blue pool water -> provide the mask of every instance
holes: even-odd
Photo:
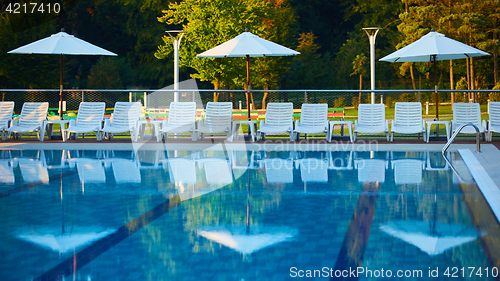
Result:
[[[289,280],[311,276],[321,280],[375,280],[394,279],[399,274],[410,280],[498,280],[498,244],[499,224],[457,154],[449,155],[461,174],[458,178],[437,152],[360,152],[186,151],[40,151],[2,150],[0,160],[0,280]]]

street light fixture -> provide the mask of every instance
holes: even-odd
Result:
[[[367,28],[363,28],[367,34],[369,38],[370,46],[370,64],[371,84],[371,90],[375,90],[375,42],[376,36],[378,32],[381,28],[377,27],[371,27]],[[371,92],[371,104],[375,104],[375,92]]]
[[[179,90],[179,48],[181,40],[183,36],[186,31],[178,30],[170,30],[164,32],[168,33],[172,40],[174,51],[174,90]],[[174,102],[178,102],[179,97],[179,93],[176,91],[174,93]]]

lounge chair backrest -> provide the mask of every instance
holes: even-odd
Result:
[[[490,124],[493,126],[500,126],[500,102],[489,102],[489,116]]]
[[[479,127],[481,126],[481,116],[480,107],[479,103],[453,103],[453,124],[455,128],[461,125],[461,124],[470,122]]]
[[[326,126],[328,123],[328,104],[302,104],[301,114],[300,119],[300,126]]]
[[[126,127],[133,128],[136,126],[136,122],[139,120],[141,107],[141,102],[116,102],[112,118],[112,126]]]
[[[171,102],[170,105],[168,119],[168,124],[174,126],[182,126],[194,123],[196,122],[196,102]]]
[[[364,126],[371,126],[376,127],[381,126],[385,124],[385,104],[359,104],[358,111],[358,124]]]
[[[232,119],[232,102],[208,102],[206,107],[205,114],[205,119],[204,123],[209,126],[218,127],[230,126]]]
[[[21,114],[19,120],[19,126],[35,126],[40,125],[42,121],[46,120],[49,106],[49,102],[25,102],[22,107]]]
[[[12,118],[14,106],[14,102],[12,101],[9,101],[5,102],[0,102],[0,124],[7,122],[5,121],[10,121]]]
[[[286,103],[268,103],[266,112],[265,121],[266,126],[286,126],[290,125],[293,121],[293,103],[290,102]]]
[[[395,114],[394,125],[405,127],[422,127],[422,106],[420,102],[395,102]]]
[[[81,102],[79,106],[78,114],[76,123],[80,126],[86,126],[91,127],[98,126],[102,125],[102,120],[104,119],[105,107],[105,102]]]

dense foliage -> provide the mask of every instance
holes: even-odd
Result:
[[[164,30],[181,29],[189,31],[182,39],[180,51],[181,80],[193,77],[202,81],[200,87],[209,88],[243,89],[245,82],[245,58],[219,59],[198,59],[196,55],[234,37],[248,28],[255,34],[301,52],[299,56],[282,58],[274,57],[252,59],[252,88],[277,89],[325,88],[330,89],[369,89],[369,43],[363,27],[381,27],[376,42],[376,88],[431,88],[432,69],[428,63],[389,64],[378,59],[416,40],[433,28],[447,36],[489,52],[492,56],[467,60],[443,61],[438,64],[440,88],[463,88],[480,89],[491,88],[498,83],[498,25],[500,0],[351,0],[335,1],[313,0],[306,1],[294,0],[185,0],[176,2],[171,0],[64,0],[60,14],[13,14],[6,11],[8,2],[4,2],[0,18],[0,88],[58,88],[59,57],[50,55],[11,55],[8,51],[57,32],[63,27],[67,32],[118,54],[118,57],[103,58],[96,56],[65,56],[65,88],[161,88],[173,82],[173,64],[172,43]]]

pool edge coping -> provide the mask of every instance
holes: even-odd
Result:
[[[490,176],[483,166],[471,150],[472,149],[458,149],[462,159],[476,182],[479,188],[485,199],[489,204],[491,209],[495,215],[498,221],[500,222],[500,204],[497,203],[500,202],[500,189]]]

